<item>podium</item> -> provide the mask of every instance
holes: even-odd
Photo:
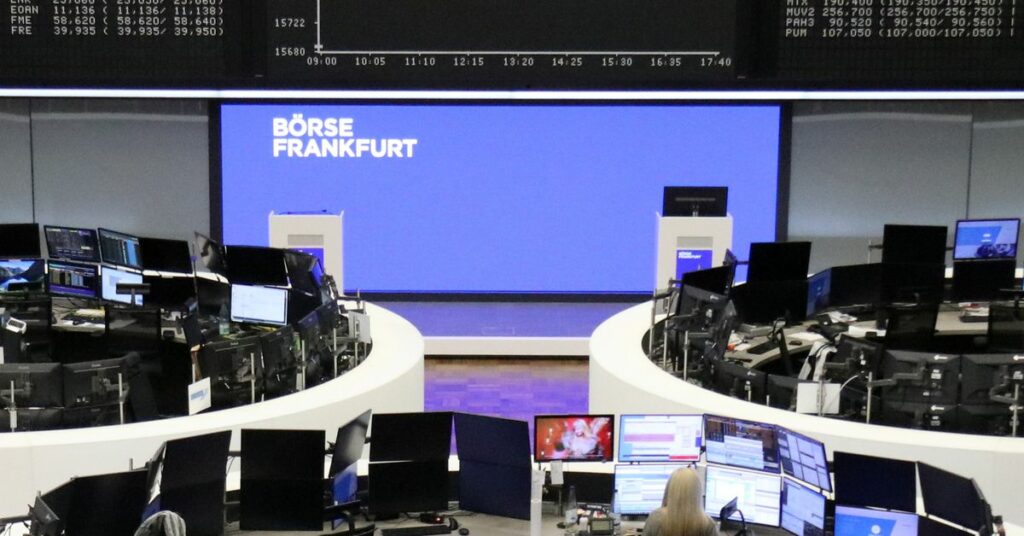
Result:
[[[678,279],[682,273],[719,266],[723,263],[726,250],[732,247],[733,221],[731,215],[720,217],[664,217],[658,214],[657,263],[655,289],[666,288],[670,279]]]
[[[301,212],[279,213],[270,212],[269,217],[269,243],[270,247],[298,250],[316,256],[321,260],[325,273],[332,275],[339,289],[344,289],[343,282],[343,212],[335,214],[324,212]]]

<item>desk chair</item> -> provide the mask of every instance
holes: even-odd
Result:
[[[992,302],[989,307],[988,334],[987,340],[989,352],[1024,352],[1024,309],[1016,302]]]
[[[884,340],[885,348],[891,350],[897,349],[906,350],[926,350],[931,347],[934,338],[939,306],[938,302],[907,305],[890,305],[884,308],[884,312],[886,323],[886,332]]]

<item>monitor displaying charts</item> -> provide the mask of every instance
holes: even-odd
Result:
[[[288,290],[258,286],[236,285],[231,285],[230,315],[232,321],[236,322],[279,325],[285,325],[287,321],[287,307]]]
[[[50,259],[62,259],[87,262],[100,262],[100,256],[96,229],[89,229],[51,226],[47,225],[43,227]]]
[[[618,458],[620,462],[699,462],[703,440],[703,415],[622,415],[620,422]]]
[[[1015,258],[1016,256],[1020,224],[1020,219],[1001,219],[997,220],[958,220],[956,228],[953,257],[956,260],[1002,258]]]
[[[723,506],[734,498],[738,499],[737,508],[742,511],[747,522],[778,527],[780,523],[781,476],[736,469],[709,465],[706,472],[705,513],[713,517],[717,518]]]
[[[134,236],[101,228],[98,231],[101,259],[105,263],[138,269],[142,269],[142,256],[139,238]]]
[[[616,465],[614,477],[614,512],[625,515],[645,515],[660,507],[664,496],[667,483],[673,472],[681,468],[679,464],[650,464],[648,465]]]
[[[776,473],[780,471],[775,427],[769,424],[709,415],[705,415],[705,434],[707,462]]]
[[[99,271],[96,265],[74,263],[59,261],[48,261],[48,293],[61,296],[87,298],[98,298]]]
[[[918,518],[916,514],[843,506],[836,505],[834,536],[918,536]]]
[[[141,274],[125,271],[103,265],[101,273],[101,297],[105,300],[128,304],[132,304],[132,298],[131,293],[123,294],[118,294],[116,288],[119,283],[130,284],[139,284],[143,283],[143,277]],[[142,305],[144,296],[136,295],[134,299],[134,305]]]
[[[783,529],[797,536],[824,536],[826,510],[826,497],[808,488],[784,478],[781,502],[781,525]]]
[[[777,435],[779,454],[779,458],[783,472],[790,476],[826,491],[832,491],[831,483],[824,444],[816,440],[784,428],[777,428]]]

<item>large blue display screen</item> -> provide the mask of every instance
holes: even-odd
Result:
[[[774,240],[778,175],[780,107],[774,106],[463,104],[272,105],[228,104],[221,108],[223,231],[226,244],[267,245],[269,212],[344,211],[344,280],[346,288],[386,292],[649,292],[655,282],[657,219],[665,185],[708,185],[730,187],[729,211],[734,217],[734,250],[745,259],[750,242]]]

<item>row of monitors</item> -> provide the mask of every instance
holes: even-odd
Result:
[[[832,491],[824,445],[818,441],[787,429],[768,424],[710,415],[622,415],[620,420],[618,462],[698,462],[703,451],[710,463],[777,474],[781,472],[821,489]],[[613,461],[614,417],[610,415],[569,415],[563,416],[536,416],[534,459],[539,462],[560,460],[569,461]]]
[[[822,493],[781,476],[710,465],[706,467],[704,506],[705,514],[718,518],[722,507],[735,498],[746,522],[780,528],[797,536],[822,536],[828,532],[839,536],[862,536],[869,534],[880,536],[965,536],[971,533],[909,511],[864,506],[855,499],[851,505],[835,505],[833,527],[827,527],[829,501]],[[931,516],[975,530],[983,526],[987,517],[984,501],[971,480],[924,464],[917,464],[920,468],[922,491],[925,501],[925,510]],[[614,479],[614,511],[624,515],[644,515],[660,507],[668,479],[681,466],[673,464],[656,465],[616,465]],[[872,476],[875,480],[875,488],[888,486],[887,475],[875,472]],[[882,459],[837,453],[837,458],[841,460],[849,456],[855,459],[876,460]],[[909,476],[914,477],[914,462],[902,462],[901,469],[910,469]],[[876,466],[871,469],[877,471],[884,467]]]
[[[130,379],[139,373],[139,354],[131,353],[124,357],[68,364],[54,363],[32,363],[0,364],[0,394],[5,406],[12,401],[18,408],[48,408],[61,407],[70,408],[117,402],[119,375],[125,391]]]

